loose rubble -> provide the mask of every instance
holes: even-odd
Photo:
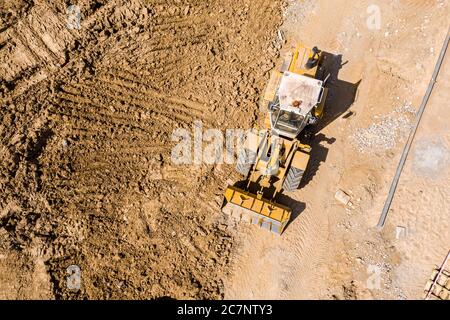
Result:
[[[374,152],[382,150],[389,150],[394,148],[399,139],[407,137],[412,127],[412,124],[416,111],[410,104],[406,104],[397,108],[387,115],[381,117],[379,121],[366,128],[358,129],[354,134],[350,136],[350,140],[360,152],[364,153],[369,152]]]

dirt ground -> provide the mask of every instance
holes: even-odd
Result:
[[[67,0],[2,0],[0,10],[0,299],[101,299],[202,298],[347,299],[419,299],[433,265],[440,263],[450,248],[448,198],[450,144],[444,104],[448,99],[448,81],[440,83],[432,98],[406,168],[385,229],[381,233],[375,227],[410,126],[425,91],[450,22],[450,10],[448,0],[336,1],[218,0],[123,0],[71,1],[81,9],[81,28],[67,28]],[[257,103],[273,68],[285,50],[299,41],[330,53],[330,94],[326,116],[315,139],[311,141],[314,156],[301,189],[282,199],[293,207],[296,215],[281,238],[246,225],[236,225],[220,212],[225,186],[239,178],[232,165],[176,165],[171,162],[172,132],[178,128],[193,130],[193,122],[201,119],[204,129],[249,128],[263,119]],[[72,291],[68,285],[68,268],[73,264],[81,270],[81,289]],[[369,6],[378,5],[381,15],[380,29],[368,28]],[[333,199],[338,188],[352,195],[353,207],[344,207]],[[397,239],[396,226],[406,227],[406,234]],[[448,67],[443,75],[448,80]]]
[[[226,298],[299,299],[422,299],[424,286],[434,265],[439,265],[450,248],[448,195],[449,149],[445,100],[449,99],[448,74],[444,70],[439,79],[445,79],[434,92],[435,100],[431,101],[406,168],[386,226],[382,232],[375,227],[377,223],[404,144],[427,86],[450,22],[449,1],[364,1],[352,2],[341,0],[330,5],[330,1],[291,1],[282,30],[288,39],[286,47],[300,41],[338,55],[336,59],[342,66],[330,82],[331,97],[327,102],[328,114],[323,128],[312,143],[313,159],[306,185],[300,190],[290,195],[298,216],[290,225],[282,237],[268,236],[263,231],[250,228],[241,234],[232,260],[234,271],[226,286]],[[374,4],[380,7],[381,21],[380,30],[368,28],[367,21],[372,11],[367,9]],[[418,161],[432,164],[437,180],[431,180],[413,169]],[[339,188],[352,196],[353,207],[344,207],[333,198]],[[397,226],[406,227],[406,235],[396,238]]]
[[[176,166],[171,163],[172,133],[175,128],[192,128],[193,120],[202,120],[204,128],[251,127],[256,103],[280,46],[274,35],[282,20],[281,1],[264,0],[224,1],[75,1],[82,13],[80,29],[66,27],[66,1],[1,1],[0,50],[1,136],[0,253],[0,298],[109,298],[222,298],[224,293],[223,279],[228,265],[232,238],[221,222],[222,187],[230,174],[226,169],[210,166]],[[75,265],[81,269],[82,287],[77,293],[67,288],[67,267]]]
[[[396,241],[396,246],[402,258],[395,271],[395,276],[399,287],[403,288],[409,297],[419,297],[422,289],[423,279],[430,277],[430,270],[436,266],[440,266],[450,247],[450,211],[448,207],[450,176],[449,164],[450,160],[450,130],[446,119],[450,119],[450,112],[448,106],[450,83],[450,57],[447,55],[428,105],[428,109],[423,118],[415,139],[411,154],[404,170],[404,174],[398,188],[397,195],[392,207],[392,225],[406,227],[406,234]]]

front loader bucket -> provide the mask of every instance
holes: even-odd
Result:
[[[225,195],[225,203],[222,208],[222,212],[231,216],[240,221],[247,222],[281,235],[289,221],[292,210],[284,205],[277,204],[265,199],[260,198],[256,195],[247,192],[235,187],[231,186],[227,188]]]

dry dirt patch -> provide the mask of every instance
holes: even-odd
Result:
[[[276,28],[281,22],[281,1],[258,0],[194,1],[77,1],[82,17],[80,30],[66,27],[66,1],[48,0],[2,5],[0,43],[0,136],[1,140],[0,193],[0,274],[15,274],[0,283],[5,298],[35,298],[43,295],[58,298],[156,298],[166,296],[177,298],[220,298],[223,294],[222,278],[226,271],[232,239],[221,224],[221,194],[230,170],[211,166],[179,167],[170,162],[171,134],[175,128],[192,128],[193,120],[201,120],[205,128],[250,127],[257,106],[256,101],[277,55]],[[66,289],[66,268],[75,264],[81,268],[82,288],[76,293]],[[42,261],[49,276],[38,278],[47,283],[38,294],[26,289],[35,272],[42,272]]]

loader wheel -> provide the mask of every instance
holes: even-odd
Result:
[[[256,153],[253,152],[247,149],[242,149],[239,153],[237,161],[236,170],[241,174],[246,176],[249,174],[250,170],[256,159]]]
[[[283,189],[286,191],[291,192],[297,190],[299,186],[303,176],[304,172],[305,171],[297,168],[291,167],[283,184]]]

